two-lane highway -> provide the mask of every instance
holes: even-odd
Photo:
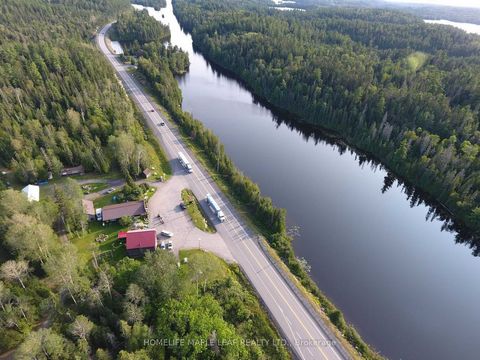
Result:
[[[311,315],[298,297],[291,289],[283,277],[275,268],[259,247],[255,240],[255,235],[244,223],[234,208],[201,166],[199,162],[184,145],[176,130],[171,128],[166,120],[164,126],[157,126],[163,120],[157,111],[150,111],[156,107],[143,92],[141,87],[127,70],[127,66],[123,65],[116,56],[111,54],[105,43],[105,35],[112,24],[108,24],[100,31],[97,37],[97,44],[105,56],[115,69],[129,95],[143,113],[150,127],[159,139],[165,150],[169,159],[176,159],[179,151],[185,153],[193,168],[193,173],[188,175],[176,173],[172,176],[186,176],[190,187],[199,200],[203,200],[207,193],[211,194],[225,213],[226,221],[222,223],[216,222],[217,230],[222,237],[236,260],[256,290],[296,358],[317,360],[322,359],[346,359],[350,357],[331,333],[319,324],[318,320]],[[267,344],[272,347],[276,344]]]

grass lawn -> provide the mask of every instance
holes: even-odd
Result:
[[[89,223],[88,231],[83,235],[71,238],[71,242],[76,246],[81,260],[86,264],[93,258],[92,251],[93,249],[98,256],[100,255],[105,261],[117,261],[127,255],[123,243],[121,245],[117,238],[118,232],[128,230],[128,228],[122,226],[117,223],[110,223],[102,226],[102,222],[94,221]],[[107,236],[107,240],[101,243],[95,241],[96,238],[103,234]]]
[[[203,231],[210,233],[215,233],[216,231],[215,227],[210,222],[207,216],[204,215],[203,211],[200,206],[198,200],[192,192],[191,190],[187,189],[183,189],[181,193],[182,200],[187,206],[187,211],[196,227]]]
[[[158,181],[163,176],[166,180],[171,176],[172,170],[165,154],[163,150],[159,145],[155,137],[149,128],[147,131],[148,137],[148,141],[145,146],[151,160],[151,164],[150,169],[154,172],[148,180],[149,181]]]
[[[82,190],[84,194],[88,194],[100,191],[107,188],[109,186],[108,183],[104,182],[95,182],[97,183],[93,183],[85,184],[81,185]]]
[[[184,282],[184,291],[187,293],[196,293],[197,279],[199,287],[205,285],[203,284],[223,279],[231,275],[228,265],[223,260],[211,253],[196,249],[191,249],[189,250],[179,250],[179,256],[181,264],[180,269],[180,274],[181,278]],[[182,262],[184,258],[188,259],[187,263]]]
[[[97,208],[101,208],[105,206],[125,202],[126,200],[124,201],[115,200],[115,197],[119,197],[117,196],[122,193],[122,189],[117,189],[117,190],[109,194],[107,194],[94,200],[94,207]],[[149,187],[147,191],[143,194],[143,200],[148,201],[153,195],[156,191],[156,187]],[[129,201],[134,201],[132,200],[127,200]]]
[[[97,208],[101,208],[107,205],[110,205],[115,204],[120,202],[114,200],[114,197],[119,195],[121,192],[121,190],[117,190],[109,194],[107,194],[94,200],[94,207]]]
[[[93,183],[85,184],[93,188],[87,193],[81,184],[84,194],[86,194],[102,190],[108,187],[107,180],[121,179],[122,175],[118,171],[113,171],[106,174],[91,173],[87,173],[83,175],[78,175],[66,177],[62,177],[56,178],[49,180],[47,184],[40,185],[40,198],[53,197],[54,193],[53,194],[54,185],[61,185],[69,178],[79,181],[80,180],[99,180]],[[24,187],[24,185],[18,184],[18,190]]]

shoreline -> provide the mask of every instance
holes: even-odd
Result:
[[[367,150],[356,144],[350,139],[343,136],[335,129],[320,125],[316,125],[303,120],[301,116],[277,105],[271,102],[263,96],[256,93],[252,87],[247,82],[234,72],[210,57],[193,41],[193,47],[195,51],[201,55],[214,70],[237,81],[243,88],[251,93],[255,100],[274,114],[280,114],[288,125],[300,130],[307,127],[318,133],[323,137],[332,140],[339,145],[344,145],[351,149],[360,156],[365,156],[394,176],[399,182],[408,186],[412,186],[422,195],[422,199],[428,206],[436,211],[440,210],[442,216],[441,220],[448,224],[450,228],[459,234],[468,241],[480,245],[480,234],[478,230],[469,225],[465,217],[460,216],[457,211],[451,209],[443,202],[438,199],[427,189],[418,184],[406,174],[397,171],[383,160],[382,156]],[[182,30],[191,34],[189,31],[180,24]]]

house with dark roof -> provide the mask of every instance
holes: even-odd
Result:
[[[144,229],[140,230],[131,230],[126,232],[126,247],[127,255],[131,257],[138,257],[143,256],[146,251],[155,251],[157,247],[156,235],[157,234],[155,229]]]
[[[119,219],[124,216],[130,216],[128,217],[138,216],[142,216],[147,214],[147,210],[144,201],[129,201],[131,202],[119,203],[121,204],[110,205],[103,207],[102,211],[102,215],[103,221],[115,221]]]
[[[84,174],[84,167],[81,165],[78,166],[65,168],[61,171],[61,175],[63,176],[82,175]]]

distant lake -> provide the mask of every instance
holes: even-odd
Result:
[[[113,50],[116,54],[122,54],[124,53],[121,45],[118,41],[111,41],[111,46]]]
[[[468,33],[472,33],[479,34],[480,36],[480,25],[468,23],[462,23],[454,22],[447,20],[423,20],[427,23],[432,24],[436,24],[449,25],[463,30],[467,32]]]
[[[275,9],[281,11],[295,11],[293,10],[300,11],[305,11],[305,9],[296,8],[292,7],[270,7],[271,9]]]

